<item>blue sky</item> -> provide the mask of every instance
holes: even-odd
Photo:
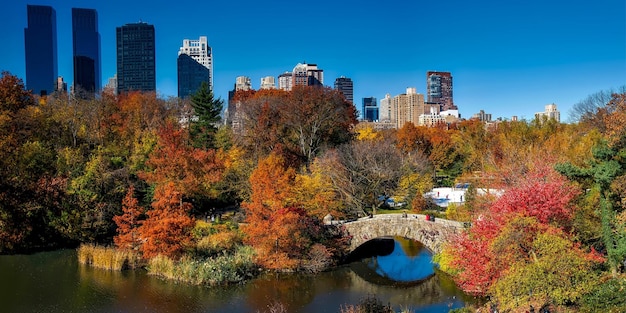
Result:
[[[463,117],[468,117],[482,109],[496,117],[517,117],[530,119],[547,104],[556,103],[565,120],[573,104],[598,91],[626,85],[626,0],[587,0],[427,1],[371,0],[265,1],[179,0],[175,1],[97,0],[19,0],[3,2],[0,12],[0,41],[5,45],[0,51],[0,68],[25,79],[24,50],[24,29],[27,25],[26,4],[53,5],[57,14],[59,73],[71,85],[72,79],[71,7],[90,8],[98,10],[101,39],[103,84],[115,74],[115,27],[140,21],[156,25],[157,91],[164,96],[177,96],[176,57],[183,40],[207,36],[214,53],[214,91],[216,96],[225,99],[237,76],[250,76],[254,88],[258,89],[261,77],[278,75],[293,68],[299,62],[316,63],[324,72],[324,84],[332,86],[338,76],[350,77],[354,83],[354,99],[359,109],[363,97],[383,98],[387,92],[393,96],[406,92],[406,87],[416,87],[417,92],[425,94],[427,70],[448,71],[453,75],[454,99]]]

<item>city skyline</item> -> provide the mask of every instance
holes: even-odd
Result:
[[[364,97],[384,98],[385,94],[399,95],[408,87],[415,87],[418,93],[427,95],[425,73],[429,71],[450,72],[454,78],[454,102],[465,119],[482,110],[496,117],[531,119],[549,103],[557,104],[565,122],[573,104],[598,91],[626,85],[626,4],[619,0],[601,0],[592,6],[587,1],[529,1],[522,3],[503,3],[494,1],[430,3],[365,3],[350,1],[338,3],[323,1],[312,6],[282,1],[265,4],[255,2],[233,3],[220,1],[203,4],[182,0],[173,5],[168,2],[68,0],[63,1],[11,1],[0,14],[4,27],[1,37],[4,42],[16,42],[15,48],[0,51],[0,70],[7,70],[25,80],[24,37],[27,4],[52,6],[56,12],[58,51],[58,73],[70,86],[73,82],[71,32],[71,8],[90,8],[98,12],[102,59],[102,82],[115,75],[115,27],[140,21],[155,25],[157,90],[163,96],[177,96],[176,58],[182,39],[207,36],[214,53],[214,96],[226,100],[237,76],[250,77],[256,90],[262,77],[280,75],[298,63],[313,63],[323,69],[327,87],[339,76],[351,78],[354,83],[354,101],[357,106]],[[324,17],[317,27],[303,28],[283,25],[284,17],[312,12]],[[370,14],[373,18],[365,24],[362,18]]]

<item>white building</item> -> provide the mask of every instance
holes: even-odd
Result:
[[[382,122],[392,122],[391,119],[391,109],[392,99],[389,93],[387,93],[384,98],[380,100],[379,117],[379,121]]]
[[[291,91],[293,86],[293,76],[292,72],[286,72],[278,76],[278,88],[282,90],[289,91]]]
[[[209,80],[210,89],[213,90],[213,70],[212,49],[208,44],[208,40],[206,36],[200,36],[198,40],[194,40],[186,39],[183,40],[183,46],[179,50],[178,55],[185,54],[189,56],[194,60],[202,65],[208,69],[209,69],[210,81]]]
[[[245,76],[239,76],[236,78],[235,89],[237,91],[247,91],[251,89],[252,89],[251,80],[249,77]]]
[[[276,87],[275,80],[276,79],[272,76],[261,77],[260,89],[275,89]]]
[[[543,112],[538,112],[535,114],[535,118],[540,119],[544,116],[548,119],[553,119],[557,121],[555,122],[560,122],[560,113],[557,108],[557,105],[553,103],[554,104],[549,104],[545,106],[545,111]]]

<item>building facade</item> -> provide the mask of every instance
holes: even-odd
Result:
[[[242,129],[242,124],[243,115],[241,108],[242,104],[241,100],[235,98],[235,94],[239,91],[247,91],[252,90],[252,86],[250,77],[244,76],[240,76],[236,78],[233,90],[229,92],[227,111],[226,117],[225,119],[227,124],[231,125],[232,128],[235,133],[239,133]]]
[[[26,83],[26,88],[32,91],[36,95],[45,96],[55,91],[58,75],[57,52],[57,39],[56,12],[51,6],[27,5],[27,26],[24,30],[25,47]]]
[[[353,81],[349,78],[342,76],[338,78],[337,78],[334,83],[334,88],[342,93],[347,101],[352,104],[354,104],[353,93]]]
[[[382,122],[391,122],[391,109],[392,99],[389,93],[387,93],[384,98],[380,100],[379,115],[379,121]]]
[[[292,72],[292,82],[293,86],[323,86],[323,70],[318,68],[316,64],[298,63],[294,68]]]
[[[420,115],[430,113],[425,104],[423,95],[416,92],[415,87],[408,87],[405,94],[401,94],[394,97],[391,102],[391,120],[395,122],[395,128],[399,129],[403,127],[405,123],[410,122],[415,125],[419,125],[419,119]]]
[[[293,73],[291,72],[286,72],[284,73],[279,75],[278,78],[278,88],[282,90],[289,91],[291,91],[293,86]]]
[[[560,111],[558,111],[557,106],[557,105],[553,103],[554,104],[549,104],[545,106],[545,111],[543,112],[538,112],[534,115],[536,119],[541,119],[544,117],[548,119],[553,119],[557,122],[560,122]]]
[[[117,88],[118,94],[130,91],[156,91],[156,81],[155,30],[154,26],[143,22],[124,25],[116,28],[117,64]]]
[[[98,19],[96,10],[92,9],[72,8],[72,25],[73,47],[73,62],[74,74],[73,89],[75,93],[87,95],[92,95],[99,92],[102,86],[101,81],[101,60],[100,35],[98,31]]]
[[[261,77],[260,88],[261,89],[275,89],[276,87],[275,77],[271,76]]]
[[[454,105],[453,96],[453,91],[452,76],[450,72],[427,71],[427,102],[438,104],[440,107],[440,111],[455,110],[459,109]]]
[[[213,90],[213,70],[212,49],[208,44],[208,40],[206,36],[202,36],[197,40],[184,39],[183,44],[179,49],[177,63],[178,87],[178,98],[185,98],[197,91],[202,82],[207,82],[211,91]]]
[[[366,98],[362,98],[362,108],[363,120],[366,121],[373,122],[378,121],[379,117],[379,110],[377,104],[377,99],[374,97],[364,97]]]

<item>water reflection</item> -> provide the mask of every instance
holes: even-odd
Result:
[[[291,274],[268,274],[243,284],[219,288],[214,288],[171,283],[148,275],[143,271],[112,272],[79,265],[76,261],[76,254],[73,249],[22,256],[0,256],[0,304],[3,312],[217,312],[241,312],[252,313],[269,311],[267,306],[277,301],[287,306],[288,312],[302,313],[325,312],[338,312],[341,305],[357,303],[365,297],[373,294],[385,303],[391,303],[395,309],[408,308],[416,312],[447,312],[448,308],[462,307],[467,300],[459,290],[443,276],[436,274],[416,285],[398,285],[377,282],[375,277],[382,277],[364,263],[358,262],[315,275]],[[399,248],[394,245],[394,251],[402,250],[418,258],[421,253],[415,253],[415,247],[401,243]]]
[[[416,241],[400,237],[393,237],[394,246],[392,252],[381,255],[375,255],[364,260],[368,267],[373,270],[379,275],[393,282],[405,283],[418,282],[426,279],[434,275],[434,264],[432,264],[432,253],[420,243]]]

